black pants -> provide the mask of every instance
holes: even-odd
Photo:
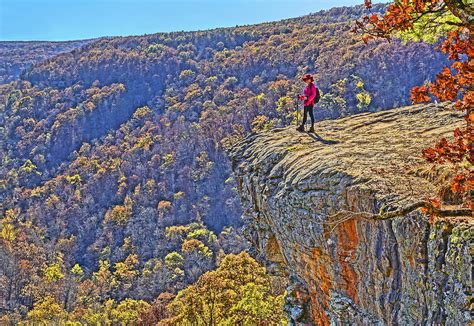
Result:
[[[304,112],[302,124],[305,125],[307,120],[307,118],[308,112],[311,119],[311,125],[313,126],[315,121],[314,116],[313,107],[315,106],[311,104],[310,105],[304,106]]]

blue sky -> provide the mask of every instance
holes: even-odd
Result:
[[[56,41],[92,38],[101,36],[132,35],[139,35],[160,32],[198,30],[219,27],[225,27],[270,21],[299,16],[325,9],[338,6],[347,6],[364,3],[362,0],[229,0],[46,0],[0,0],[0,40],[49,40]]]

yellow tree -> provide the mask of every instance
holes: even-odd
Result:
[[[232,254],[225,256],[216,270],[203,274],[196,283],[179,292],[175,298],[168,306],[172,316],[163,322],[180,325],[191,324],[218,325],[239,323],[262,324],[278,324],[285,321],[285,316],[283,310],[283,295],[271,292],[270,277],[262,266],[245,252],[236,255]]]
[[[32,310],[28,312],[28,319],[36,324],[41,325],[55,324],[59,324],[64,321],[67,317],[67,313],[55,300],[52,296],[48,296],[43,299],[37,302],[34,306]]]

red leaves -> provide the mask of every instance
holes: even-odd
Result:
[[[427,200],[431,205],[431,207],[424,207],[420,208],[420,210],[423,214],[430,215],[430,219],[429,221],[431,224],[434,220],[435,216],[435,214],[433,214],[433,211],[441,208],[441,201],[437,198],[431,198]]]
[[[419,87],[414,87],[411,91],[411,95],[410,100],[414,103],[430,102],[431,99],[428,94],[428,87],[426,86],[421,86]]]
[[[470,112],[467,116],[466,114],[466,119],[468,124],[470,124],[474,123],[474,112]]]
[[[433,147],[423,150],[423,155],[428,162],[436,164],[451,163],[455,176],[451,179],[450,187],[453,192],[464,193],[464,197],[472,206],[473,202],[469,197],[469,192],[473,187],[473,180],[474,172],[470,172],[465,162],[474,163],[473,145],[474,141],[472,124],[474,120],[474,114],[471,110],[474,106],[474,92],[473,88],[474,82],[474,32],[471,26],[465,24],[448,33],[445,40],[440,47],[441,51],[447,55],[449,59],[454,61],[451,67],[444,67],[434,82],[421,86],[412,88],[410,100],[415,103],[431,101],[430,93],[441,101],[456,101],[454,108],[458,110],[465,110],[466,127],[462,130],[458,128],[454,131],[454,141],[448,142],[447,138],[443,138]],[[376,14],[364,17],[361,21],[357,21],[353,31],[364,32],[363,40],[366,44],[370,38],[376,37],[389,39],[393,31],[406,31],[412,28],[414,23],[423,15],[437,13],[450,13],[455,15],[459,14],[455,9],[456,4],[445,6],[445,0],[398,0],[391,3],[383,17]],[[365,6],[371,9],[371,1],[365,0]]]
[[[472,144],[474,139],[473,128],[471,127],[466,127],[463,131],[458,128],[454,129],[454,135],[455,139],[451,144],[445,138],[441,138],[439,142],[432,148],[423,149],[423,155],[428,162],[442,164],[446,162],[449,162],[454,164],[462,162],[465,158],[472,164],[474,163],[472,155]]]
[[[355,21],[354,29],[353,27],[352,32],[355,33],[360,33],[364,34],[363,39],[366,44],[369,39],[376,37],[379,38],[385,38],[389,39],[390,37],[391,29],[384,20],[383,16],[381,17],[378,13],[374,13],[369,16],[365,16],[360,20]]]
[[[404,31],[412,27],[414,20],[414,16],[416,15],[416,11],[414,7],[414,4],[407,1],[398,1],[391,4],[388,9],[387,12],[383,18],[386,26],[393,30]]]
[[[444,101],[448,100],[450,101],[454,101],[458,94],[460,87],[458,83],[457,76],[453,76],[450,69],[448,67],[444,67],[441,73],[438,74],[435,82],[430,84],[430,92],[438,98],[439,100]]]
[[[373,24],[375,24],[379,23],[379,18],[377,14],[374,14],[369,17],[369,22]]]
[[[438,164],[451,163],[454,174],[449,183],[450,188],[453,193],[461,194],[464,207],[474,207],[471,192],[474,188],[474,172],[470,167],[474,162],[474,153],[473,149],[474,137],[473,127],[469,125],[463,130],[457,128],[453,131],[455,140],[450,143],[443,137],[434,148],[428,148],[423,151],[423,155],[428,162]]]
[[[456,193],[465,192],[467,189],[467,179],[465,174],[458,174],[452,179],[450,187],[452,191]]]
[[[429,200],[431,201],[430,202],[433,207],[437,209],[439,209],[441,206],[441,201],[437,198],[433,198]]]
[[[459,54],[472,54],[472,46],[467,38],[461,39],[460,34],[460,29],[448,32],[447,39],[443,43],[440,48],[443,53],[447,54],[449,59],[459,61]]]
[[[367,34],[373,37],[380,37],[389,39],[392,32],[395,31],[405,31],[411,29],[415,21],[427,11],[433,11],[442,4],[442,0],[401,0],[390,3],[384,15],[373,14],[363,17],[361,21],[356,21],[354,29],[354,32],[362,32],[363,34]],[[364,0],[365,7],[370,10],[373,6],[371,0]]]

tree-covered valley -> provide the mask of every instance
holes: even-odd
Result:
[[[331,9],[302,17],[264,24],[203,31],[166,33],[126,37],[116,37],[49,45],[1,43],[0,128],[1,151],[0,182],[0,323],[41,322],[81,324],[131,323],[206,324],[211,307],[221,312],[217,324],[281,323],[286,319],[283,310],[285,286],[283,278],[271,275],[248,253],[253,251],[246,241],[241,215],[242,211],[228,153],[230,147],[252,131],[294,124],[296,99],[302,87],[300,75],[311,71],[323,94],[316,110],[317,120],[331,119],[363,112],[375,112],[408,104],[411,88],[433,79],[447,62],[446,56],[434,50],[437,44],[375,40],[366,45],[360,36],[352,32],[354,21],[367,13],[363,6]],[[375,6],[373,10],[383,10],[384,6]]]

